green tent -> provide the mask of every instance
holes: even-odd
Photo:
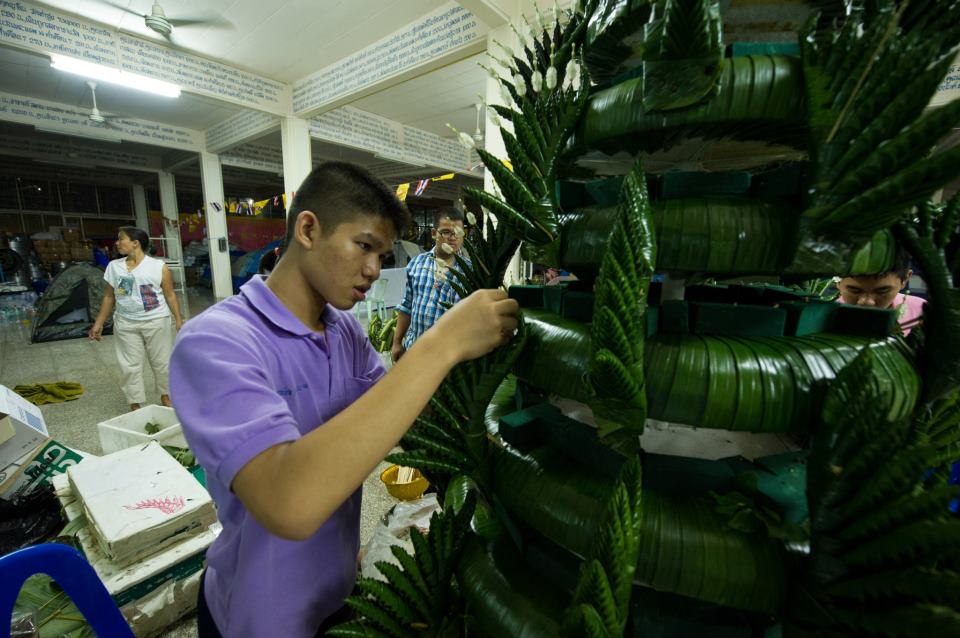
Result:
[[[89,263],[77,263],[67,267],[51,283],[37,302],[37,311],[31,340],[34,343],[86,337],[99,311],[104,291],[103,269]],[[102,334],[112,334],[112,319],[107,321]]]

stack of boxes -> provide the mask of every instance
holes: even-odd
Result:
[[[48,267],[63,262],[90,262],[93,258],[93,246],[91,242],[83,240],[78,229],[69,229],[65,228],[59,230],[62,240],[46,240],[38,239],[33,241],[34,248],[41,262]]]

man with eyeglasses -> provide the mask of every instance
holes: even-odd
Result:
[[[406,284],[403,300],[397,308],[398,316],[391,352],[392,359],[395,363],[415,341],[422,334],[436,322],[449,306],[459,301],[459,297],[448,282],[447,270],[455,266],[455,257],[460,251],[465,233],[463,212],[457,209],[442,209],[436,214],[434,227],[430,233],[436,245],[430,250],[415,257],[406,267]]]

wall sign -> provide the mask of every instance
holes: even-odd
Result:
[[[454,140],[442,138],[434,134],[399,123],[353,107],[344,106],[310,120],[310,132],[312,137],[326,141],[372,152],[384,158],[419,166],[432,166],[469,174],[469,152]]]
[[[231,166],[279,174],[283,174],[282,152],[280,148],[259,144],[247,144],[233,148],[227,152],[220,154],[221,165]]]
[[[79,146],[65,145],[61,142],[42,139],[7,135],[0,135],[0,146],[6,153],[24,157],[55,161],[62,161],[69,165],[87,163],[92,166],[111,167],[152,171],[159,171],[161,167],[159,158],[141,154],[124,151],[119,148],[115,150]]]
[[[0,120],[42,127],[58,133],[115,141],[128,141],[198,152],[202,149],[202,132],[153,122],[128,118],[111,118],[109,125],[93,123],[84,113],[60,104],[4,93],[0,93]]]
[[[344,96],[416,67],[467,45],[483,40],[486,29],[472,13],[455,2],[448,2],[444,6],[397,31],[376,43],[321,70],[293,83],[293,111],[300,114],[314,111]]]
[[[941,106],[956,99],[960,99],[960,54],[958,56],[947,72],[946,76],[939,86],[930,103],[930,106]]]

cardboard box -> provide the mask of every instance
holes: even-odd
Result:
[[[103,553],[117,566],[126,566],[170,546],[206,532],[218,519],[211,497],[193,476],[156,442],[152,441],[144,445],[130,448],[69,467],[67,473],[71,490],[82,506],[91,531]]]
[[[102,452],[108,454],[133,446],[139,445],[155,440],[165,445],[187,449],[187,443],[183,436],[179,420],[174,410],[168,407],[152,404],[135,411],[126,413],[97,425]],[[159,431],[152,435],[146,433],[146,427],[149,422],[162,426]]]
[[[29,459],[21,465],[15,473],[0,488],[0,499],[13,500],[31,493],[36,489],[51,484],[54,476],[65,474],[68,467],[75,465],[83,459],[83,455],[52,439],[47,439],[43,445],[34,450]]]
[[[0,385],[0,431],[14,431],[13,436],[0,445],[0,469],[5,469],[41,444],[49,435],[40,409],[5,386]]]

